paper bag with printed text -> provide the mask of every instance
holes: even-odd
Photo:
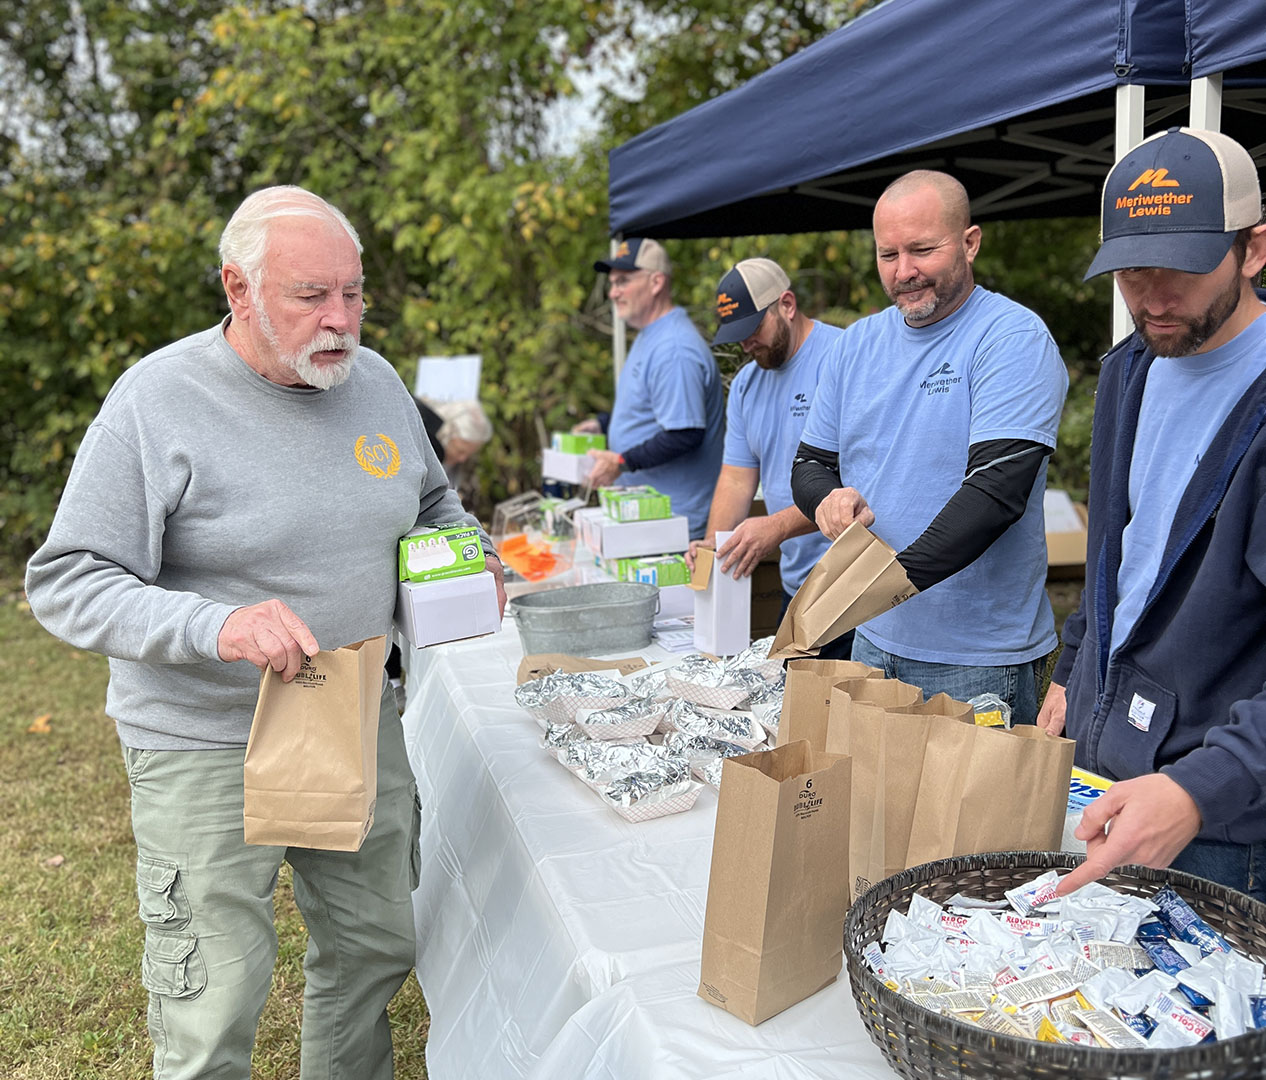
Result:
[[[381,636],[305,658],[297,676],[288,684],[270,667],[263,672],[244,765],[244,831],[246,843],[350,851],[358,850],[372,825],[377,789],[377,736],[386,638]]]
[[[802,741],[724,761],[718,804],[704,930],[699,996],[755,1026],[836,980],[842,965],[843,924],[848,905],[848,840],[851,764],[847,758],[816,752]]]

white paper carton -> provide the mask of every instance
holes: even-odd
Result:
[[[746,576],[736,580],[730,575],[721,573],[718,561],[712,568],[705,588],[695,591],[695,604],[694,643],[697,650],[719,656],[735,655],[750,646],[751,596],[751,576]],[[720,549],[733,533],[717,531],[715,539],[716,548]]]
[[[597,553],[600,541],[600,521],[605,515],[600,507],[586,507],[573,512],[573,521],[578,541],[592,553]]]
[[[597,542],[586,545],[597,555],[604,559],[609,559],[685,552],[689,546],[689,525],[686,516],[675,515],[668,518],[628,522],[618,522],[605,515],[599,518],[589,518],[586,523],[597,535],[593,539]]]
[[[695,592],[686,584],[660,587],[659,596],[659,610],[657,618],[678,618],[694,614]]]
[[[542,450],[542,474],[544,478],[576,484],[584,484],[594,464],[594,459],[585,454],[573,454],[547,448]]]
[[[416,648],[497,632],[500,626],[495,577],[486,570],[477,574],[422,583],[399,582],[395,622],[402,635]]]

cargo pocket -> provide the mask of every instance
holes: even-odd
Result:
[[[420,884],[421,866],[420,841],[421,819],[421,808],[416,783],[410,786],[412,802],[412,816],[409,843],[410,877],[410,892],[416,890]]]
[[[187,998],[195,996],[205,988],[207,977],[205,965],[197,949],[196,937],[193,933],[162,930],[147,926],[144,955],[142,961],[142,985],[152,993],[171,998]]]
[[[188,924],[190,917],[190,909],[180,877],[179,867],[176,863],[138,854],[137,865],[137,887],[139,903],[139,918],[149,927],[159,927],[170,930],[180,930]]]

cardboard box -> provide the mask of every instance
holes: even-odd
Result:
[[[1055,489],[1044,493],[1044,509],[1048,564],[1048,578],[1058,579],[1084,577],[1088,535],[1087,530],[1087,514],[1085,505],[1074,503],[1066,491]]]
[[[606,435],[599,433],[586,433],[552,432],[550,449],[572,455],[585,455],[589,449],[603,450],[607,449]]]
[[[595,542],[588,545],[594,554],[606,559],[685,552],[689,546],[689,523],[685,516],[676,515],[666,518],[646,521],[618,522],[606,516],[588,519],[587,524],[592,533],[596,533]]]
[[[466,524],[421,526],[400,539],[398,553],[399,581],[423,582],[478,573],[485,569],[485,557],[478,529]]]
[[[720,572],[713,551],[700,547],[696,552],[696,568],[690,586],[695,592],[694,644],[697,650],[719,656],[733,655],[749,647],[751,640],[751,576],[737,580]],[[719,531],[716,535],[717,548],[722,547],[733,533]]]
[[[587,454],[572,453],[548,448],[542,451],[542,474],[544,478],[576,484],[583,484],[591,472],[594,462]]]
[[[575,531],[578,542],[592,553],[597,553],[599,549],[600,528],[596,523],[606,516],[600,507],[585,507],[574,512],[572,518]]]
[[[693,615],[696,595],[689,585],[672,585],[660,587],[659,593],[660,603],[657,619],[679,618]]]
[[[416,648],[498,632],[501,622],[497,599],[496,582],[491,571],[485,570],[477,574],[422,583],[400,582],[394,621],[403,636]]]
[[[599,489],[599,502],[608,516],[619,522],[642,521],[668,518],[672,514],[670,497],[647,485],[636,485],[625,487],[607,487]]]

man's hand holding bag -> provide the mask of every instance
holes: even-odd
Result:
[[[770,657],[798,657],[815,655],[820,647],[913,596],[918,591],[910,582],[893,549],[857,521],[838,536],[809,574],[791,602],[779,627],[770,651]]]

